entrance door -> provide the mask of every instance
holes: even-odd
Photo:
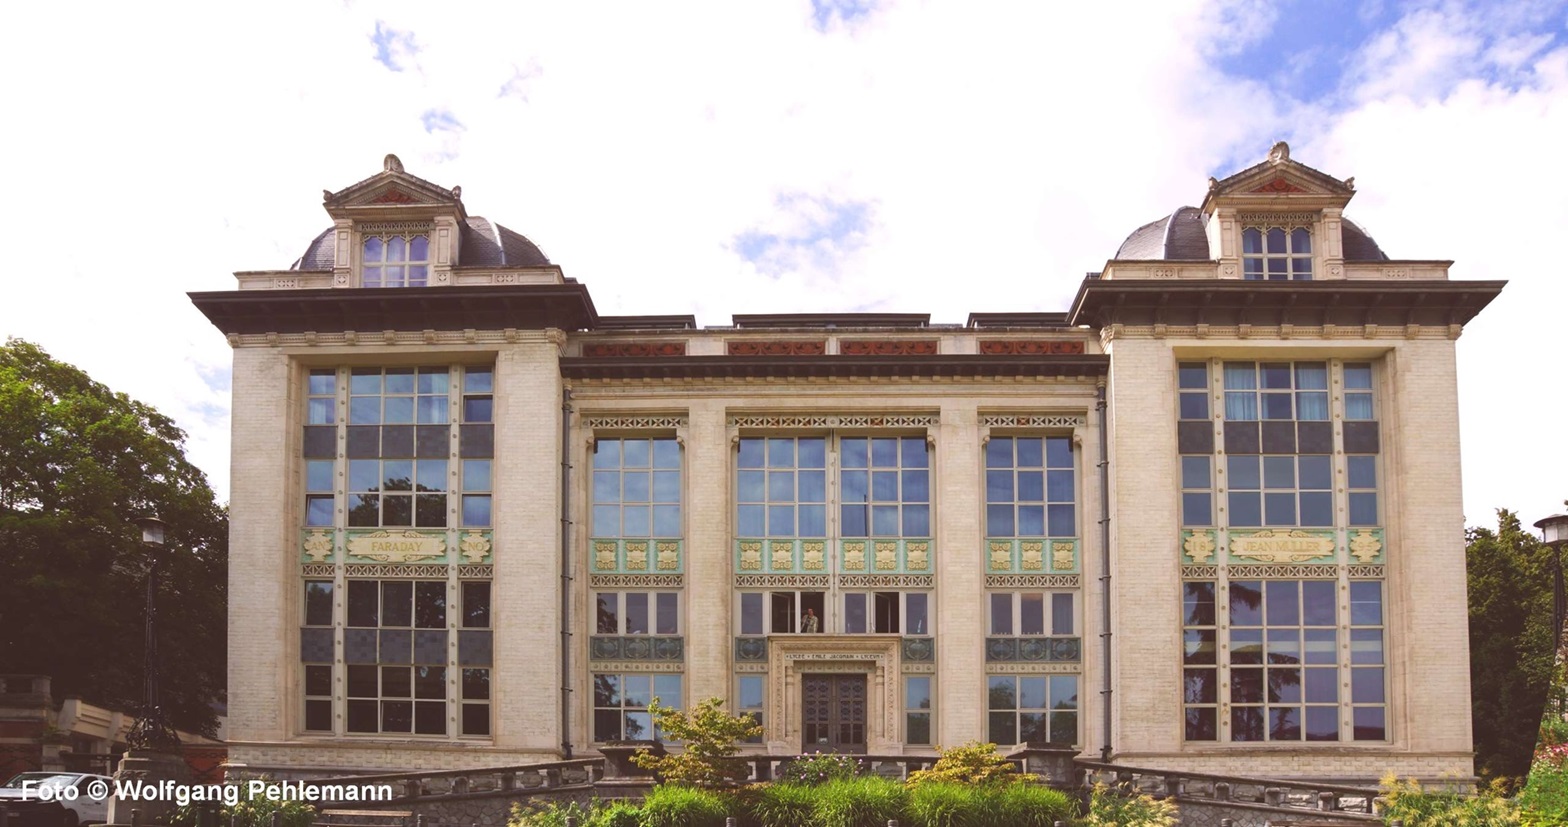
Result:
[[[866,750],[867,695],[866,676],[858,674],[805,674],[803,678],[803,753],[822,752],[864,754]]]

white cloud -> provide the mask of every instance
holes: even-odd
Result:
[[[1563,135],[1564,61],[1528,31],[1502,29],[1446,6],[1419,9],[1373,45],[1353,72],[1355,108],[1343,113],[1296,105],[1260,83],[1224,75],[1210,59],[1258,39],[1274,21],[1268,4],[1177,2],[1136,7],[978,2],[593,4],[545,3],[439,7],[413,2],[331,5],[292,0],[249,9],[191,2],[93,8],[33,3],[17,11],[0,47],[0,69],[13,79],[7,102],[27,123],[11,132],[12,191],[2,211],[16,241],[0,332],[32,339],[114,387],[160,406],[192,433],[192,456],[227,490],[227,391],[220,381],[230,353],[182,292],[232,288],[231,270],[286,267],[327,223],[316,196],[377,172],[383,153],[398,152],[411,172],[448,187],[461,184],[469,208],[526,234],[591,290],[601,313],[697,313],[702,324],[726,324],[731,313],[862,308],[932,312],[938,321],[960,321],[969,310],[1064,310],[1084,271],[1097,269],[1134,227],[1202,197],[1207,176],[1255,162],[1281,136],[1297,140],[1295,157],[1339,176],[1358,174],[1363,192],[1350,208],[1394,255],[1457,257],[1456,275],[1516,279],[1462,342],[1469,510],[1498,505],[1538,509],[1564,494],[1563,474],[1499,472],[1487,457],[1538,456],[1553,430],[1516,402],[1536,389],[1517,348],[1553,352],[1542,331],[1561,266],[1536,253],[1562,224],[1561,199],[1542,183],[1565,180],[1552,137]],[[749,231],[786,235],[797,229],[779,196],[869,206],[863,235],[842,249],[777,259],[761,270],[738,255],[735,240]],[[1471,399],[1510,399],[1501,413]]]

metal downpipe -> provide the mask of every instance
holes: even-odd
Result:
[[[571,690],[570,654],[572,634],[570,630],[570,597],[573,579],[571,574],[570,443],[571,390],[563,386],[560,446],[560,574],[561,582],[560,591],[561,703],[560,720],[561,744],[563,760],[573,759],[572,739],[570,734]]]
[[[1100,576],[1102,612],[1101,648],[1102,656],[1102,738],[1101,761],[1107,763],[1111,762],[1112,748],[1112,634],[1110,526],[1111,522],[1109,490],[1108,423],[1106,387],[1103,383],[1098,386],[1096,408],[1099,428],[1100,458],[1098,465],[1100,477],[1101,572]]]

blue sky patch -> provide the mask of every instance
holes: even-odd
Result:
[[[733,237],[732,248],[739,256],[755,265],[761,273],[776,277],[790,271],[835,272],[844,257],[866,246],[866,236],[872,225],[872,208],[868,202],[798,194],[780,194],[776,199],[777,213],[771,227],[747,230]]]
[[[814,24],[818,30],[827,30],[835,19],[847,23],[853,22],[870,14],[876,8],[876,0],[811,0]]]
[[[421,121],[426,132],[432,134],[438,131],[458,132],[466,129],[463,125],[449,110],[441,109],[431,109],[424,112],[421,117]]]
[[[392,28],[383,21],[377,19],[374,32],[370,38],[375,47],[375,60],[394,72],[401,72],[412,64],[413,59],[419,52],[412,32]]]

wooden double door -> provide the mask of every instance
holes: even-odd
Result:
[[[863,674],[803,674],[802,679],[802,695],[803,753],[819,753],[865,754],[867,745],[867,677]]]

